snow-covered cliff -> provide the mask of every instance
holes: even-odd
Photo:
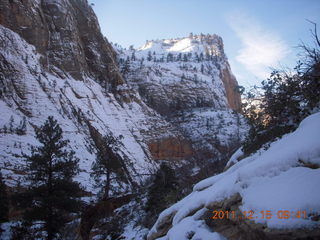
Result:
[[[129,82],[138,89],[139,92],[149,105],[162,114],[166,115],[178,110],[185,110],[198,107],[211,107],[217,109],[223,109],[230,108],[234,110],[240,110],[240,95],[237,89],[237,82],[231,71],[227,58],[224,52],[223,43],[221,37],[214,35],[192,35],[185,38],[163,40],[147,41],[145,45],[136,50],[132,48],[128,50],[119,48],[121,69]]]
[[[88,190],[94,192],[90,175],[92,163],[103,136],[108,135],[118,139],[123,163],[123,172],[126,178],[113,182],[119,192],[127,192],[144,181],[145,177],[156,170],[160,160],[166,160],[179,167],[189,165],[195,174],[210,163],[212,172],[216,167],[214,161],[224,159],[239,143],[246,131],[246,126],[240,114],[235,111],[239,109],[240,97],[236,90],[237,83],[232,74],[223,50],[222,39],[215,35],[205,36],[201,35],[181,39],[149,42],[139,50],[115,50],[102,35],[96,16],[86,0],[37,0],[15,1],[4,0],[0,2],[0,102],[2,113],[0,117],[0,165],[7,184],[13,186],[18,185],[25,173],[23,169],[24,163],[21,152],[27,153],[32,145],[38,144],[35,138],[34,128],[42,124],[49,115],[54,115],[64,132],[65,138],[71,140],[70,145],[80,159],[81,172],[78,178]],[[151,51],[152,61],[147,60]],[[132,61],[126,63],[127,55]]]

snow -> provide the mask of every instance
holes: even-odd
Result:
[[[170,52],[174,54],[183,53],[196,53],[200,54],[201,53],[205,54],[206,48],[212,54],[217,56],[224,55],[218,45],[222,44],[222,38],[216,35],[212,35],[200,36],[196,35],[192,37],[177,38],[173,39],[154,40],[148,41],[141,47],[137,49],[137,52],[143,52],[146,57],[149,51],[152,53],[154,52],[158,55],[162,55]]]
[[[190,52],[191,48],[192,50],[192,46],[191,41],[193,41],[189,38],[185,38],[179,41],[171,47],[168,51],[173,52]]]
[[[120,104],[113,94],[105,95],[100,85],[91,78],[87,78],[83,81],[78,81],[70,77],[63,79],[44,71],[39,62],[39,55],[35,52],[35,48],[22,39],[19,35],[4,27],[0,27],[0,39],[3,43],[0,47],[0,52],[16,71],[13,79],[4,79],[5,83],[10,91],[10,96],[5,95],[0,101],[0,105],[2,112],[0,116],[0,131],[4,126],[9,127],[9,121],[12,115],[15,129],[25,114],[17,109],[21,108],[31,113],[27,118],[27,134],[19,136],[15,133],[10,134],[0,132],[0,166],[7,184],[13,186],[22,181],[24,161],[21,157],[21,151],[29,155],[31,146],[39,143],[35,138],[34,126],[41,126],[48,115],[53,115],[63,129],[64,137],[70,140],[70,147],[76,152],[76,156],[80,159],[80,172],[76,179],[89,191],[96,193],[90,174],[92,164],[95,159],[95,150],[89,133],[86,124],[78,121],[75,113],[80,111],[90,123],[94,127],[103,135],[123,136],[119,154],[130,160],[126,162],[129,173],[135,181],[139,182],[156,169],[156,163],[150,161],[150,155],[146,141],[146,137],[141,131],[153,133],[154,126],[168,128],[168,123],[143,103],[132,102]],[[167,134],[175,135],[168,129]],[[123,86],[124,91],[129,86]],[[19,89],[20,96],[15,88]],[[159,137],[165,136],[158,133]],[[139,100],[140,96],[134,96]]]
[[[256,178],[254,182],[252,182],[248,188],[244,189],[242,193],[243,197],[243,207],[240,209],[244,211],[252,210],[256,213],[260,213],[262,211],[266,211],[266,202],[269,210],[270,208],[273,216],[277,215],[279,210],[287,210],[291,212],[291,217],[284,221],[274,216],[268,223],[268,227],[275,228],[293,227],[306,227],[314,225],[315,226],[320,225],[315,222],[311,222],[306,219],[298,219],[295,217],[298,211],[305,211],[309,213],[317,212],[316,209],[320,210],[320,194],[319,190],[320,176],[320,169],[311,169],[303,167],[294,167],[283,173],[270,179],[265,177]],[[258,217],[257,222],[265,223],[265,220]]]
[[[157,221],[151,230],[148,235],[149,236],[156,232],[159,225],[166,217],[173,215],[172,226],[165,239],[173,240],[177,239],[172,232],[177,233],[190,227],[187,223],[192,216],[195,210],[203,209],[213,203],[227,199],[236,193],[240,194],[242,198],[241,210],[251,210],[258,214],[262,211],[272,211],[273,217],[269,219],[263,219],[257,215],[252,221],[265,224],[270,228],[285,229],[283,228],[320,227],[320,222],[311,220],[312,215],[320,215],[320,190],[319,186],[320,178],[320,171],[319,167],[315,169],[308,168],[305,164],[312,163],[320,167],[320,144],[319,140],[320,132],[320,113],[316,113],[308,117],[302,121],[298,129],[292,133],[286,135],[272,144],[268,150],[259,152],[236,163],[226,171],[220,174],[204,180],[195,185],[192,193],[180,201],[161,213]],[[277,217],[278,211],[286,211],[290,211],[291,215],[290,219],[281,219]],[[307,218],[295,218],[297,211],[306,211]]]
[[[135,227],[133,222],[131,222],[125,227],[124,231],[121,236],[123,238],[121,239],[132,240],[143,240],[145,235],[147,234],[148,230],[148,229],[140,227],[142,226],[137,226]]]
[[[169,230],[167,237],[163,238],[164,239],[176,239],[183,240],[194,239],[192,240],[200,239],[221,240],[225,240],[225,238],[219,234],[215,232],[211,232],[205,225],[204,221],[202,220],[196,220],[192,217],[187,217],[182,220],[177,228]]]
[[[240,147],[230,158],[226,165],[226,169],[227,168],[234,164],[238,162],[240,157],[243,156],[244,152],[243,154],[242,147]]]

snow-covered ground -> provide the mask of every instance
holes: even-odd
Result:
[[[284,136],[272,144],[268,150],[259,152],[237,162],[235,155],[230,159],[237,164],[230,167],[227,171],[204,180],[195,185],[191,194],[161,213],[157,221],[148,235],[148,239],[155,239],[161,236],[160,229],[165,223],[171,225],[169,231],[162,237],[157,239],[166,240],[201,239],[225,239],[220,235],[215,233],[214,229],[210,229],[202,218],[207,211],[215,211],[209,208],[216,202],[225,201],[236,194],[240,194],[242,201],[240,205],[240,211],[254,211],[251,221],[263,224],[269,229],[277,229],[320,228],[320,222],[316,217],[320,215],[320,144],[319,140],[320,132],[320,113],[316,113],[303,120],[297,130]],[[270,211],[271,217],[262,216],[263,212]],[[191,231],[195,235],[191,238],[187,238]],[[290,217],[283,217],[285,212]],[[239,156],[240,152],[238,151],[234,154]]]

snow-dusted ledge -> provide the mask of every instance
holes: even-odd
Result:
[[[247,221],[252,225],[263,226],[264,231],[284,231],[288,229],[303,229],[304,233],[313,229],[320,229],[320,223],[319,219],[320,209],[320,113],[316,113],[303,120],[297,130],[284,136],[279,140],[273,143],[267,151],[259,152],[236,163],[223,173],[204,180],[195,185],[192,193],[161,213],[157,221],[148,234],[148,240],[159,239],[163,240],[204,239],[216,240],[225,238],[207,225],[208,221],[204,217],[206,212],[215,210],[210,208],[217,203],[226,201],[236,194],[240,196],[239,211],[254,211],[253,219]],[[279,211],[290,211],[290,217],[286,219],[281,219],[282,213],[278,216]],[[261,216],[261,211],[270,211],[273,216],[269,219]],[[297,217],[298,210],[307,216]]]

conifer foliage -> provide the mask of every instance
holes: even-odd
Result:
[[[101,146],[97,150],[96,161],[93,163],[91,176],[95,179],[96,187],[100,188],[100,193],[101,199],[107,199],[112,189],[112,173],[117,173],[121,179],[124,177],[120,169],[122,168],[121,161],[122,161],[121,156],[117,153],[119,150],[119,139],[115,138],[112,136],[104,136]]]
[[[26,179],[30,184],[23,198],[26,209],[24,216],[24,220],[29,222],[40,221],[43,223],[41,228],[46,232],[46,239],[50,240],[54,239],[58,236],[61,229],[68,220],[68,214],[79,210],[80,203],[78,197],[81,192],[81,188],[78,182],[73,181],[73,177],[77,174],[79,169],[78,164],[79,159],[75,157],[74,152],[67,149],[68,141],[63,139],[62,129],[54,118],[51,115],[42,126],[36,129],[36,137],[41,144],[40,146],[32,147],[32,152],[31,156],[26,156],[27,169],[28,175]]]
[[[0,234],[1,232],[1,224],[4,222],[8,221],[8,211],[9,209],[8,200],[6,186],[2,177],[2,174],[0,170]]]
[[[251,91],[245,94],[246,102],[243,106],[243,110],[251,127],[249,134],[244,144],[243,149],[246,154],[254,152],[263,146],[268,147],[268,143],[283,135],[296,129],[301,121],[303,119],[314,112],[319,111],[320,107],[320,43],[316,29],[316,25],[314,25],[315,29],[312,33],[315,40],[316,45],[312,47],[301,45],[303,58],[298,64],[293,73],[283,70],[277,70],[273,71],[269,78],[262,82],[260,89],[256,87],[254,89],[258,91]]]
[[[159,213],[177,201],[179,198],[180,193],[178,185],[178,180],[176,176],[175,171],[166,164],[162,163],[154,178],[154,179],[148,191],[148,200],[146,206],[147,211],[151,217],[158,216]]]

